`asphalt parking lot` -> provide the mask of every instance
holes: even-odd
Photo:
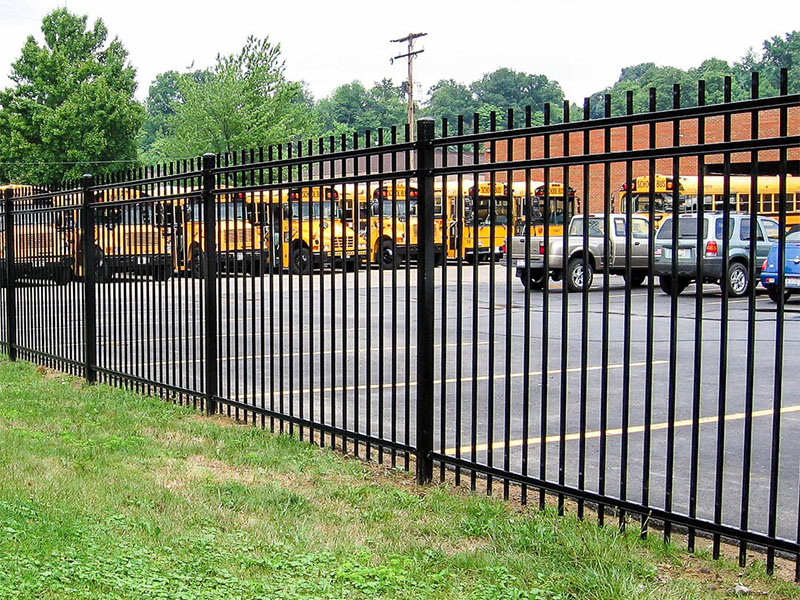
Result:
[[[585,307],[581,293],[564,295],[556,282],[548,292],[526,292],[514,276],[508,289],[505,266],[451,266],[436,272],[435,392],[436,448],[445,453],[587,489],[637,501],[688,513],[692,476],[697,482],[696,515],[714,520],[716,503],[722,523],[740,525],[746,429],[752,429],[749,528],[767,533],[774,423],[775,373],[783,377],[778,442],[777,535],[797,540],[800,463],[800,436],[794,435],[800,422],[800,298],[788,301],[782,329],[783,369],[776,369],[776,306],[759,289],[750,330],[748,299],[730,299],[726,316],[718,286],[705,285],[698,313],[695,286],[690,286],[672,307],[671,299],[655,287],[649,312],[647,285],[626,294],[622,278],[610,277],[606,295],[602,276],[596,276]],[[220,396],[402,442],[414,442],[413,403],[416,398],[416,269],[393,272],[319,273],[306,277],[283,275],[221,278],[219,288]],[[166,282],[118,279],[98,286],[98,358],[102,368],[190,390],[203,390],[202,281],[179,277]],[[19,342],[43,350],[57,343],[73,359],[81,360],[80,283],[61,288],[19,287],[18,303],[28,325]],[[752,348],[753,380],[748,379],[748,348]],[[604,470],[600,444],[605,444]],[[695,337],[700,322],[701,344]]]

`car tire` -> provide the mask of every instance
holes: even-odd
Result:
[[[691,279],[684,277],[678,277],[674,284],[671,276],[659,276],[659,285],[663,292],[668,295],[672,295],[673,289],[678,296],[686,289],[691,281]]]
[[[586,280],[586,288],[591,287],[593,279],[593,269],[591,263],[587,259],[584,266],[584,258],[577,257],[570,260],[568,264],[567,271],[565,275],[565,281],[569,291],[575,292],[582,291],[584,286],[584,277]]]
[[[780,300],[780,295],[778,287],[772,287],[768,288],[767,292],[770,299],[773,302],[777,304]],[[783,299],[785,303],[791,296],[792,292],[790,291],[784,291]]]
[[[545,277],[543,271],[539,270],[535,270],[531,269],[528,277],[526,277],[524,269],[519,273],[519,278],[526,291],[537,290],[543,290],[545,283]]]
[[[728,275],[724,281],[728,286],[728,293],[730,297],[738,298],[746,295],[750,288],[750,276],[747,268],[742,262],[732,262],[728,268]],[[722,281],[719,285],[723,285]]]

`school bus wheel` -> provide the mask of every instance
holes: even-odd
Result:
[[[203,253],[199,246],[192,246],[191,251],[191,255],[189,261],[190,268],[189,269],[192,277],[198,278],[202,278],[204,273],[204,262],[205,262]]]
[[[110,266],[107,261],[104,253],[101,248],[95,247],[94,255],[95,261],[95,277],[97,283],[105,283],[110,281],[112,277],[112,272]]]
[[[153,268],[152,276],[156,280],[162,281],[166,281],[170,279],[173,275],[173,271],[172,267],[168,265],[158,266]]]
[[[53,282],[60,286],[67,285],[72,279],[72,273],[71,269],[67,266],[63,265],[59,265],[54,268],[52,276]]]
[[[254,256],[247,261],[245,266],[248,273],[253,276],[258,277],[262,276],[268,269],[268,264],[266,260],[261,258],[257,256]]]
[[[384,267],[393,268],[398,264],[398,259],[395,242],[389,239],[385,239],[381,242],[380,247],[379,258]]]
[[[290,264],[292,273],[302,275],[309,274],[313,271],[312,256],[311,250],[307,247],[299,244],[292,248]]]

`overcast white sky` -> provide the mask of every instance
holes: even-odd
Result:
[[[444,78],[467,84],[502,66],[558,80],[570,101],[581,103],[582,98],[615,82],[622,67],[648,61],[687,69],[712,56],[734,62],[751,47],[760,52],[763,40],[800,28],[800,9],[797,0],[673,0],[669,2],[564,0],[544,2],[511,0],[407,3],[356,0],[291,2],[228,0],[211,2],[175,0],[125,0],[0,0],[0,88],[9,85],[8,73],[28,35],[33,34],[41,41],[41,18],[56,7],[66,5],[72,12],[88,15],[91,23],[99,16],[126,47],[139,76],[138,97],[143,100],[154,77],[164,71],[210,66],[218,53],[228,54],[240,50],[247,36],[268,37],[274,43],[280,43],[289,79],[306,81],[316,99],[327,95],[337,86],[358,79],[368,87],[385,76],[398,83],[406,78],[406,61],[388,62],[391,57],[405,52],[405,47],[389,40],[424,31],[429,35],[417,41],[417,48],[426,50],[415,63],[418,98],[423,99],[431,85]]]

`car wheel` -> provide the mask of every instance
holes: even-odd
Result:
[[[729,296],[736,298],[744,296],[748,293],[750,286],[750,279],[748,271],[745,265],[739,262],[729,264],[727,281]]]
[[[671,296],[674,288],[676,294],[679,295],[686,289],[691,281],[691,279],[684,277],[679,277],[673,282],[672,276],[659,276],[659,285],[664,293]]]
[[[292,274],[305,275],[312,273],[312,254],[309,248],[302,246],[297,246],[292,250],[290,263],[291,265],[291,270]]]
[[[593,279],[593,270],[591,264],[588,259],[584,265],[584,259],[576,257],[569,261],[566,276],[566,281],[569,291],[577,292],[583,290],[585,278],[587,288],[591,286]]]
[[[769,298],[775,303],[779,303],[780,299],[780,293],[778,287],[772,287],[767,289]],[[783,296],[784,302],[788,300],[791,297],[792,293],[791,291],[785,291]]]
[[[527,291],[544,289],[545,279],[543,271],[539,270],[532,270],[530,272],[529,277],[526,277],[524,270],[520,271],[519,278],[522,284]]]

